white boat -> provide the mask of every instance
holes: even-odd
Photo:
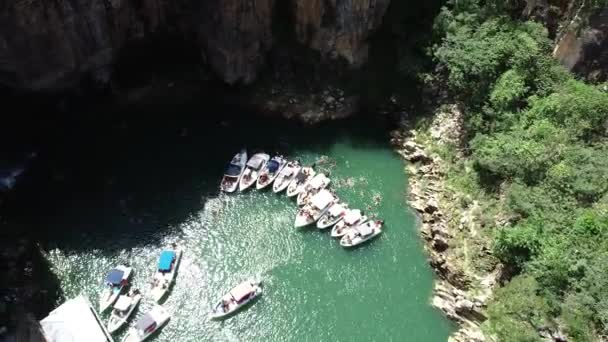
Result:
[[[278,175],[273,184],[273,192],[278,193],[282,191],[289,186],[290,182],[294,179],[299,172],[301,167],[298,161],[292,161],[288,163]]]
[[[300,190],[301,192],[308,181],[308,180],[312,178],[316,173],[312,167],[302,167],[299,172],[290,183],[287,189],[287,196],[292,197],[299,194]]]
[[[110,318],[107,325],[107,329],[111,334],[121,328],[127,321],[134,311],[137,306],[141,300],[142,296],[138,290],[131,290],[128,295],[123,295],[119,296],[119,297],[114,305]]]
[[[295,219],[294,226],[295,228],[307,226],[318,220],[328,209],[334,202],[338,200],[330,191],[323,189],[318,193],[311,198],[310,203],[306,205],[301,209],[298,212]]]
[[[348,208],[348,204],[342,202],[338,202],[333,204],[317,222],[317,228],[321,229],[325,229],[330,227],[342,220],[345,215]]]
[[[225,192],[233,192],[237,189],[238,185],[246,166],[247,160],[247,153],[245,149],[243,149],[233,157],[226,169],[220,185],[220,189]]]
[[[251,157],[247,163],[244,171],[239,183],[239,190],[244,191],[256,182],[258,178],[260,171],[264,168],[270,157],[268,154],[262,153],[256,153]]]
[[[156,305],[140,319],[136,323],[134,327],[130,328],[128,334],[121,340],[124,342],[139,342],[143,341],[160,329],[167,323],[171,316],[167,310],[159,305]]]
[[[257,297],[262,294],[261,282],[257,282],[252,280],[248,280],[236,286],[225,295],[222,298],[214,307],[210,316],[213,319],[223,318],[230,315],[249,303]]]
[[[275,156],[268,162],[262,170],[257,180],[256,188],[259,190],[264,188],[272,183],[286,165],[288,161],[281,156]]]
[[[132,268],[122,265],[120,265],[110,271],[107,275],[105,279],[105,288],[102,292],[100,296],[99,303],[99,309],[100,313],[105,311],[111,307],[128,284],[132,272]]]
[[[356,246],[369,240],[379,235],[382,231],[382,227],[384,222],[381,220],[375,220],[373,221],[368,221],[353,228],[345,235],[340,239],[340,245],[344,247],[351,247]]]
[[[364,222],[368,220],[367,216],[364,216],[360,210],[356,209],[348,210],[343,219],[343,220],[335,224],[331,231],[331,237],[341,237],[345,235],[351,228]]]
[[[322,173],[319,173],[314,176],[304,187],[302,191],[298,194],[297,201],[298,206],[302,206],[307,203],[308,200],[322,189],[324,189],[330,184],[330,179]]]
[[[182,250],[163,250],[161,253],[152,282],[151,295],[155,302],[160,302],[168,291],[173,282],[174,282],[182,254]]]

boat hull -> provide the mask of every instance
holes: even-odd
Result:
[[[123,327],[139,304],[141,300],[142,296],[138,294],[134,298],[128,313],[126,313],[124,317],[119,317],[112,313],[107,326],[108,332],[113,333]]]
[[[164,288],[162,285],[153,287],[151,291],[151,296],[155,302],[160,303],[164,298],[174,283],[181,259],[183,251],[179,249],[176,254],[175,266],[171,272],[163,275],[161,274],[164,281],[166,281],[166,285]],[[160,272],[156,272],[153,279],[156,279]]]
[[[365,215],[360,220],[355,223],[351,225],[347,225],[344,220],[343,220],[339,222],[333,227],[331,232],[331,236],[336,238],[340,238],[347,234],[350,230],[358,225],[365,223],[368,219]]]
[[[362,244],[373,239],[382,233],[382,229],[376,229],[373,234],[369,235],[365,237],[357,237],[349,239],[350,235],[350,234],[343,236],[340,241],[340,245],[343,247],[349,248],[350,247],[354,247]]]
[[[139,334],[137,328],[131,328],[127,334],[123,339],[122,342],[142,342],[144,341],[164,327],[170,319],[169,313],[164,309],[158,309],[157,307],[158,312],[162,312],[162,314],[156,322],[157,324],[154,330],[151,331],[144,334]]]
[[[221,312],[214,310],[210,315],[210,319],[217,320],[226,318],[234,314],[258,298],[262,293],[262,288],[260,287],[260,283],[255,284],[256,290],[253,296],[248,299],[242,303],[235,306],[226,312]],[[217,304],[216,304],[215,308],[221,307],[221,301]]]
[[[292,168],[293,172],[292,176],[286,177],[280,175],[275,180],[273,184],[273,192],[275,193],[279,193],[286,189],[296,176],[300,170],[302,168],[298,166]]]

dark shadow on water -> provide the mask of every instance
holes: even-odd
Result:
[[[388,125],[381,119],[362,115],[348,120],[328,123],[310,129],[297,122],[262,116],[249,109],[236,106],[189,103],[181,105],[127,108],[104,115],[89,115],[75,116],[69,127],[43,146],[35,169],[4,209],[9,223],[25,227],[27,233],[37,238],[45,249],[59,248],[68,253],[94,249],[110,254],[137,246],[159,243],[164,236],[175,233],[179,226],[203,208],[205,201],[218,195],[218,184],[228,160],[243,146],[251,153],[259,150],[289,156],[307,149],[323,155],[338,140],[347,135],[350,142],[356,147],[388,146]]]

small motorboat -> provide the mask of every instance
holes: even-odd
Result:
[[[239,183],[239,190],[243,191],[247,189],[257,181],[259,174],[271,157],[265,153],[256,153],[251,157],[247,163],[244,171]]]
[[[303,167],[290,183],[287,189],[287,196],[292,197],[298,195],[303,189],[306,184],[311,178],[315,176],[316,173],[312,167]]]
[[[334,225],[343,219],[345,215],[348,208],[348,204],[342,202],[338,202],[333,204],[317,222],[317,228],[321,229],[325,229],[330,227]]]
[[[112,333],[116,331],[122,327],[127,321],[134,311],[137,306],[141,300],[142,296],[138,289],[132,289],[127,295],[123,295],[119,296],[119,297],[114,305],[107,327],[109,332]]]
[[[257,282],[252,280],[248,280],[236,286],[225,295],[222,298],[213,309],[210,317],[213,319],[219,319],[230,315],[249,303],[257,297],[262,294],[261,282]]]
[[[175,280],[176,275],[182,254],[182,250],[163,250],[160,255],[156,271],[153,277],[151,291],[152,297],[155,302],[160,302],[167,292],[172,284]]]
[[[243,149],[233,157],[231,161],[227,167],[223,177],[220,185],[220,189],[225,192],[233,192],[237,189],[240,180],[245,168],[247,161],[247,153],[245,149]]]
[[[105,288],[102,292],[100,296],[99,305],[99,311],[103,312],[110,308],[114,303],[128,284],[132,272],[132,268],[122,265],[120,265],[110,271],[107,275],[105,279]]]
[[[371,220],[350,229],[348,233],[342,237],[340,241],[340,245],[344,247],[351,247],[356,246],[369,240],[379,235],[382,231],[382,227],[384,222],[381,220]]]
[[[307,226],[318,220],[328,209],[332,204],[338,200],[330,191],[323,189],[318,193],[311,198],[310,203],[306,205],[297,213],[294,224],[295,228]]]
[[[268,162],[262,170],[257,180],[256,188],[259,190],[264,188],[273,182],[275,179],[286,165],[288,161],[281,156],[275,156]]]
[[[298,161],[291,161],[284,167],[282,171],[280,171],[278,175],[273,184],[273,192],[278,193],[282,191],[289,186],[290,182],[297,176],[301,168],[301,167]]]
[[[166,309],[158,305],[153,305],[155,306],[140,319],[136,323],[134,327],[130,328],[128,334],[121,340],[124,342],[139,342],[143,341],[160,329],[167,323],[171,316]]]
[[[331,237],[341,237],[345,235],[351,228],[364,222],[368,220],[367,216],[364,216],[360,210],[356,209],[352,209],[347,211],[347,212],[342,220],[335,224],[331,231]]]
[[[322,189],[326,188],[330,184],[330,179],[322,173],[319,173],[314,176],[304,187],[302,191],[298,194],[297,201],[298,206],[302,206],[308,202],[308,200]]]

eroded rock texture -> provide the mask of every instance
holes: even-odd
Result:
[[[258,71],[265,61],[266,54],[273,44],[272,20],[286,20],[275,16],[275,0],[58,0],[50,1],[28,0],[14,0],[0,3],[0,85],[21,89],[57,89],[75,87],[85,78],[101,84],[107,84],[111,78],[113,66],[120,51],[131,41],[144,39],[160,31],[176,34],[191,42],[214,72],[227,83],[249,83],[256,79]],[[367,54],[367,41],[370,35],[380,24],[390,0],[283,0],[291,3],[293,22],[288,23],[296,34],[296,38],[301,44],[319,52],[325,57],[342,57],[355,67],[365,62]]]

